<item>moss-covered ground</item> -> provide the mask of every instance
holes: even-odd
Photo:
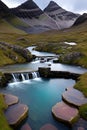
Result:
[[[61,54],[62,52],[63,56],[71,52],[77,52],[77,51],[82,53],[83,55],[82,57],[74,61],[72,61],[73,64],[77,64],[83,66],[87,68],[87,22],[83,24],[76,27],[71,27],[73,28],[59,31],[46,32],[46,33],[31,35],[33,34],[27,34],[22,31],[23,32],[21,32],[17,30],[13,31],[15,30],[10,26],[11,27],[7,28],[7,24],[5,21],[4,25],[2,22],[2,27],[0,27],[0,41],[2,42],[6,42],[10,44],[18,45],[23,47],[27,47],[32,45],[36,45],[38,46],[37,49],[41,51],[54,52],[52,53]],[[19,57],[20,61],[18,60],[20,63],[25,59],[21,59],[24,57],[22,57],[16,53],[9,49],[8,49],[5,51],[1,49],[0,50],[0,66],[17,63],[14,59],[13,61],[8,55],[10,53],[15,56],[17,55]],[[0,95],[0,130],[8,130],[10,129],[8,126],[6,121],[4,117],[3,111],[6,106],[5,105],[3,101],[3,97],[4,96]],[[87,98],[87,74],[84,74],[79,80],[75,86],[75,88],[76,88],[83,92],[83,93]],[[80,113],[83,118],[87,119],[87,104],[80,107]],[[65,40],[67,42],[74,42],[78,44],[75,46],[64,45]],[[7,29],[8,31],[5,30]]]
[[[87,98],[87,73],[83,74],[82,76],[80,76],[78,81],[74,87],[74,88],[79,90],[83,93],[86,98]],[[79,109],[79,110],[81,117],[82,117],[87,120],[87,104],[82,105]]]
[[[4,111],[7,107],[4,101],[4,98],[2,94],[0,94],[0,130],[12,130],[8,124],[8,123],[4,115]]]

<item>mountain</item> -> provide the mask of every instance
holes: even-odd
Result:
[[[60,7],[60,6],[55,3],[56,2],[51,1],[48,6],[44,9],[44,11],[41,10],[36,3],[32,0],[28,0],[19,6],[15,8],[9,9],[1,0],[0,3],[0,17],[4,19],[5,26],[7,23],[9,24],[14,27],[14,28],[19,29],[26,32],[27,33],[36,34],[34,33],[39,33],[52,30],[58,30],[66,28],[69,28],[75,21],[78,17],[79,15],[73,13],[65,10]]]
[[[11,12],[22,20],[22,21],[26,23],[30,26],[32,26],[26,30],[28,33],[38,33],[50,30],[58,29],[58,27],[55,21],[55,20],[50,17],[45,13],[35,4],[33,0],[29,0],[27,1],[16,8],[11,9]]]
[[[15,15],[11,13],[10,9],[1,1],[0,2],[0,32],[5,33],[24,33],[25,35],[24,29],[23,31],[24,28],[28,28],[30,26],[28,25],[20,20],[21,19],[15,16]],[[23,29],[21,29],[22,27]]]
[[[75,22],[79,15],[77,14],[71,13],[73,12],[66,11],[66,10],[62,8],[57,4],[53,1],[51,1],[48,6],[44,9],[44,12],[48,14],[49,16],[55,20],[57,24],[59,29],[69,28],[69,27],[73,25],[74,21]]]
[[[0,19],[2,17],[6,17],[7,13],[8,15],[9,9],[1,0],[0,3]]]
[[[77,20],[76,20],[74,24],[75,26],[78,25],[83,24],[81,23],[87,22],[87,13],[82,14],[84,15],[79,16]]]

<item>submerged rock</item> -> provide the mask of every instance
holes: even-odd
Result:
[[[29,125],[29,123],[28,125],[27,123],[23,125],[21,129],[22,130],[32,130]]]
[[[21,104],[17,104],[13,105],[9,107],[8,108],[5,112],[5,115],[9,124],[9,125],[16,126],[21,123],[21,121],[25,119],[28,115],[28,109],[27,105]]]
[[[79,116],[79,114],[78,109],[77,109],[73,107],[68,105],[62,101],[63,102],[58,103],[54,106],[52,108],[52,113],[54,116],[58,121],[63,121],[61,122],[67,123],[71,125],[75,122],[76,122]]]
[[[72,129],[73,130],[87,130],[87,121],[81,118],[78,120],[79,121],[75,123]]]
[[[42,130],[59,130],[53,125],[51,124],[47,124],[43,126],[39,129]]]

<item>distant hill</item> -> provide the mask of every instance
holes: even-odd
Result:
[[[84,15],[79,16],[77,20],[75,21],[74,25],[76,26],[82,24],[82,23],[87,22],[87,13],[82,14]]]
[[[73,25],[73,24],[78,17],[80,15],[67,11],[59,6],[58,4],[53,1],[51,1],[48,6],[44,9],[44,13],[45,11],[49,16],[55,20],[60,30],[61,29],[68,28]]]

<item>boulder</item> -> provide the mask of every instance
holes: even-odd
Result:
[[[21,130],[32,130],[29,125],[30,124],[25,123],[27,124],[24,124],[21,128]]]
[[[73,125],[72,130],[87,130],[87,121],[81,118],[77,121],[79,122],[77,122]]]
[[[71,125],[75,122],[76,122],[79,116],[79,114],[78,109],[77,109],[73,107],[68,105],[62,101],[62,102],[57,103],[56,105],[52,107],[52,113],[54,116],[58,121],[62,121],[63,122]]]
[[[52,68],[47,67],[45,68],[39,67],[38,71],[40,75],[40,77],[48,78],[47,77],[49,76],[51,69]]]
[[[75,106],[80,107],[82,105],[87,103],[87,98],[85,98],[83,94],[79,91],[75,89],[68,89],[68,91],[65,91],[62,96],[63,100],[70,104],[74,105]]]
[[[51,124],[47,124],[43,126],[39,129],[42,130],[59,130],[53,125]]]
[[[10,105],[12,105],[18,103],[18,97],[14,96],[10,94],[4,94],[5,103],[9,106]]]
[[[27,105],[22,104],[18,103],[20,104],[16,104],[8,107],[6,111],[5,110],[5,115],[9,124],[9,125],[16,126],[20,124],[22,120],[24,120],[28,115],[28,109]]]

